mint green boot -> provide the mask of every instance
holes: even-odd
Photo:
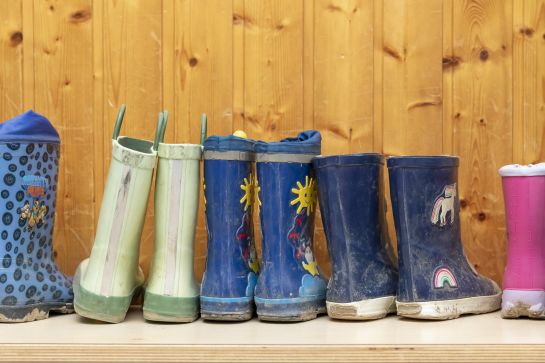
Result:
[[[90,256],[79,265],[74,278],[74,305],[76,313],[89,318],[114,323],[122,322],[133,298],[139,291],[144,281],[144,275],[138,264],[140,241],[157,154],[157,146],[162,139],[166,122],[160,112],[155,143],[149,141],[119,136],[125,109],[124,104],[120,109],[113,134],[112,151],[112,158],[104,192],[94,244]]]
[[[198,318],[199,308],[199,288],[195,280],[193,265],[194,245],[194,238],[199,198],[200,174],[200,162],[202,154],[202,145],[192,144],[168,144],[160,143],[158,149],[158,163],[155,193],[155,237],[154,252],[150,274],[145,293],[143,308],[145,320],[168,322],[192,322]],[[206,119],[203,115],[203,134],[206,126]]]

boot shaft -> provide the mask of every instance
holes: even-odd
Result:
[[[502,178],[506,215],[507,237],[508,235],[507,261],[503,283],[505,289],[516,289],[539,290],[545,289],[545,222],[545,211],[543,207],[545,200],[545,164],[527,165],[529,166],[511,165],[502,167],[499,172]]]
[[[60,151],[60,137],[46,118],[30,111],[0,124],[0,147],[2,178],[3,185],[0,189],[0,202],[3,206],[0,249],[0,306],[20,306],[64,301],[69,303],[72,299],[71,280],[59,271],[55,262],[53,252],[53,237]]]
[[[208,242],[206,268],[201,289],[201,295],[209,297],[235,298],[249,296],[253,296],[253,288],[258,267],[253,238],[252,209],[255,177],[252,172],[252,165],[254,158],[254,141],[234,136],[221,137],[211,136],[204,142],[204,183],[206,222],[208,237]]]
[[[455,299],[474,296],[493,295],[497,288],[492,282],[479,276],[465,256],[460,236],[459,206],[457,184],[457,176],[458,158],[446,156],[432,156],[430,157],[391,157],[388,161],[391,197],[398,244],[399,270],[398,301],[433,301]]]
[[[155,233],[154,252],[148,285],[145,291],[168,296],[194,296],[198,295],[193,269],[193,247],[199,197],[200,169],[200,163],[202,152],[202,145],[180,144],[176,145],[168,144],[159,144],[158,151],[158,163],[155,188]]]
[[[320,153],[321,138],[319,133],[315,131],[302,132],[297,138],[284,139],[280,142],[272,143],[259,142],[256,146],[256,166],[259,185],[260,215],[262,238],[262,264],[263,268],[256,290],[256,295],[263,299],[279,299],[303,296],[322,296],[325,292],[325,285],[313,253],[314,221],[317,197],[316,183],[311,161],[313,157]]]
[[[397,288],[397,276],[392,259],[391,249],[387,236],[385,221],[383,177],[384,157],[379,154],[355,154],[315,158],[313,162],[316,172],[322,218],[332,265],[332,275],[329,283],[327,300],[344,303],[385,296],[394,296]]]

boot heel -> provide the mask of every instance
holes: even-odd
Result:
[[[230,321],[242,321],[249,320],[253,317],[255,310],[254,302],[252,297],[230,298],[220,298],[201,296],[201,317],[207,320]]]
[[[146,291],[144,299],[145,303],[143,309],[143,315],[146,320],[162,322],[185,323],[195,321],[199,316],[199,297],[176,297],[160,295]]]
[[[386,297],[376,298],[347,303],[339,303],[326,301],[327,311],[329,316],[334,319],[355,320],[373,320],[382,318],[389,314],[396,312],[395,296],[388,296]]]
[[[88,291],[79,285],[76,289],[78,297],[74,305],[76,313],[81,316],[92,319],[112,323],[118,323],[123,321],[129,308],[134,296],[138,295],[138,291],[134,290],[132,294],[127,296],[102,296]]]
[[[314,297],[302,297],[290,299],[273,299],[255,298],[259,320],[267,321],[288,322],[301,322],[315,319],[318,315],[326,313],[325,296],[318,296]]]

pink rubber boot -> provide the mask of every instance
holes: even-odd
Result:
[[[544,310],[545,306],[545,162],[534,165],[507,165],[498,170],[502,178],[505,203],[508,243],[508,256],[503,283],[504,287],[502,302],[502,318],[516,318],[520,316],[527,316],[533,318],[545,318]]]

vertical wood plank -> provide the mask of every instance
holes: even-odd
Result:
[[[517,108],[522,105],[523,115],[523,138],[524,142],[522,163],[536,163],[545,161],[545,0],[524,1],[524,17],[522,26],[514,29],[518,32],[518,39],[522,38],[523,44],[523,64],[517,64],[516,69],[522,68],[524,77],[520,80],[523,87],[523,98],[518,100]]]
[[[341,154],[372,151],[374,144],[373,124],[374,102],[373,94],[374,86],[374,34],[373,30],[374,12],[374,2],[358,0],[349,1],[316,1],[314,7],[314,127],[322,132],[322,154]],[[329,274],[326,243],[323,227],[318,212],[315,239],[315,250],[318,260],[325,272]]]
[[[524,7],[525,0],[513,0],[513,49],[512,53],[513,57],[513,143],[513,161],[516,163],[524,163],[525,158],[524,155],[524,91],[525,87],[524,82],[524,50],[525,36],[524,32],[519,29],[524,29],[525,25],[524,12]]]
[[[93,207],[94,197],[93,174],[94,151],[92,143],[94,130],[93,109],[92,103],[93,95],[93,56],[92,5],[90,0],[77,0],[68,2],[48,1],[34,1],[34,50],[35,102],[36,110],[50,119],[60,133],[62,142],[56,214],[55,249],[58,253],[61,268],[68,272],[73,272],[78,263],[86,256],[92,242],[94,223],[94,212]]]
[[[233,47],[235,36],[233,28],[235,23],[240,26],[239,10],[234,14],[232,1],[214,0],[176,0],[174,10],[176,15],[175,28],[175,93],[177,134],[176,138],[177,142],[185,142],[198,143],[200,138],[200,116],[204,111],[208,117],[208,135],[226,135],[231,133],[233,128],[233,104],[240,93],[234,93],[234,72],[241,69],[232,63],[235,56],[240,57],[239,53],[234,53]],[[206,253],[206,234],[204,218],[204,208],[200,207],[195,240],[195,271],[199,277],[204,269]],[[203,206],[203,193],[201,189],[200,205]],[[237,43],[237,52],[242,50],[241,44]]]
[[[383,48],[384,59],[383,70],[383,78],[384,150],[386,154],[441,154],[442,145],[442,0],[415,0],[411,1],[385,0],[384,5],[383,37],[384,41]]]
[[[315,36],[315,1],[308,1],[303,3],[304,8],[303,9],[304,14],[303,17],[303,96],[304,100],[303,109],[303,119],[304,129],[311,129],[315,128],[314,97],[314,84],[315,42],[314,44]]]
[[[442,149],[443,153],[449,155],[453,153],[453,147],[452,143],[453,139],[453,129],[454,116],[452,110],[453,101],[452,96],[452,83],[453,75],[457,68],[459,61],[453,54],[453,0],[443,0],[443,7],[442,21],[443,25],[443,53],[442,65],[443,69],[442,88],[442,110],[443,116]]]
[[[23,108],[26,110],[35,108],[34,101],[34,82],[35,78],[34,71],[34,20],[33,1],[26,1],[22,0],[22,8],[23,46]]]
[[[500,178],[497,173],[498,168],[512,160],[513,115],[512,98],[512,42],[513,2],[501,0],[491,1],[454,1],[453,15],[454,33],[454,55],[460,58],[460,66],[453,76],[453,113],[457,116],[453,128],[453,151],[460,156],[459,184],[462,228],[462,235],[468,256],[475,264],[478,270],[500,282],[505,255],[505,242],[504,211]]]
[[[22,2],[20,1],[1,2],[0,5],[0,121],[6,120],[15,116],[23,111],[23,42],[24,40],[22,12]]]
[[[103,28],[104,22],[103,13],[103,0],[93,0],[92,18],[93,24],[93,75],[94,83],[93,87],[94,99],[93,107],[94,127],[93,134],[94,156],[93,166],[94,196],[94,217],[97,222],[99,214],[104,187],[105,151],[103,142],[105,134],[110,134],[104,131],[105,124],[104,119],[104,55]],[[96,232],[96,226],[93,225],[93,232]]]
[[[373,150],[377,152],[383,152],[383,75],[383,4],[383,0],[374,0],[373,23],[373,32],[374,36],[373,43]]]
[[[304,102],[303,91],[303,22],[304,16],[303,1],[283,0],[278,1],[266,0],[257,2],[246,0],[245,4],[244,61],[245,72],[244,81],[244,126],[250,137],[268,140],[276,140],[282,137],[292,136],[304,128],[303,107]]]
[[[233,28],[233,56],[232,60],[233,64],[233,130],[244,129],[244,44],[245,17],[244,0],[232,0],[233,6],[232,22]]]
[[[104,130],[105,174],[109,165],[111,150],[111,133],[119,106],[124,103],[128,106],[121,134],[150,140],[154,138],[158,112],[163,109],[162,74],[162,7],[155,2],[142,0],[132,1],[106,1],[103,6],[104,78]],[[153,241],[153,198],[150,198],[142,239],[140,260],[144,270],[148,271]]]
[[[333,154],[371,151],[373,147],[373,88],[374,84],[373,73],[374,54],[373,45],[374,41],[373,26],[373,1],[353,0],[351,1],[316,1],[315,30],[315,66],[314,95],[315,127],[321,131],[324,137],[322,148],[324,154]]]

